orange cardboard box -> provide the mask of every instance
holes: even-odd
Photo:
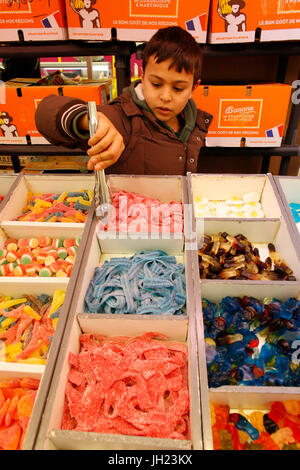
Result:
[[[210,31],[208,35],[208,42],[213,43],[254,42],[256,30],[260,28],[260,41],[300,40],[300,0],[211,0],[210,21]]]
[[[7,41],[31,40],[35,41],[52,40],[60,40],[67,39],[67,27],[65,5],[64,0],[0,0],[0,41]]]
[[[122,0],[115,5],[105,0],[66,0],[66,5],[69,39],[111,40],[111,28],[116,28],[117,32],[117,39],[122,40],[147,41],[160,28],[168,26],[180,26],[189,31],[195,38],[198,43],[206,43],[209,6],[209,0],[200,0],[196,2],[193,0]]]
[[[11,86],[5,86],[5,100],[0,101],[0,144],[24,144],[28,143],[37,144],[47,144],[49,143],[36,129],[34,117],[36,109],[40,101],[45,97],[51,94],[77,97],[87,101],[95,101],[98,105],[106,103],[106,97],[105,86],[101,85],[92,86],[90,85],[80,85],[76,86],[68,85],[59,87],[57,86],[30,86],[21,87]]]
[[[242,146],[257,147],[277,147],[281,145],[291,96],[291,86],[284,84],[264,84],[258,85],[200,86],[195,90],[193,97],[198,108],[211,113],[214,117],[206,138],[206,144],[209,148],[213,146],[236,147]]]

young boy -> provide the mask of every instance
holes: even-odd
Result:
[[[36,125],[38,130],[52,144],[74,148],[79,146],[89,154],[88,170],[108,169],[107,173],[130,174],[148,174],[157,175],[162,174],[185,175],[187,171],[196,172],[199,152],[212,119],[210,114],[197,109],[191,95],[200,82],[202,56],[200,46],[188,32],[178,27],[168,27],[157,31],[145,47],[143,57],[143,76],[129,87],[123,90],[122,94],[109,104],[98,107],[98,130],[90,139],[88,129],[87,104],[81,99],[50,95],[42,100],[36,111]]]

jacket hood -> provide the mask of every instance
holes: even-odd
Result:
[[[189,99],[185,107],[182,112],[182,116],[184,120],[184,124],[179,132],[180,133],[176,133],[177,137],[184,143],[188,140],[191,133],[195,126],[196,122],[197,112],[197,108],[195,103],[193,99]],[[133,100],[138,107],[143,108],[150,112],[154,114],[148,105],[143,96],[142,91],[140,85],[142,80],[137,80],[128,87],[123,90],[131,94]],[[169,126],[162,121],[158,120],[160,124],[172,132],[175,133]]]

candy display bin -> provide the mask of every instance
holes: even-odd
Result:
[[[189,252],[180,252],[176,254],[177,261],[186,262],[186,315],[169,316],[165,315],[105,314],[88,314],[84,312],[84,297],[95,268],[101,262],[112,257],[110,253],[102,253],[96,235],[97,220],[95,218],[92,223],[86,251],[82,263],[82,270],[77,279],[77,283],[70,310],[46,405],[34,449],[172,449],[202,449],[202,427],[200,411],[200,401],[196,347],[196,330],[194,320],[194,299],[192,289],[192,276]],[[187,441],[178,440],[102,434],[73,431],[64,431],[60,429],[64,399],[64,393],[69,367],[68,362],[69,352],[78,352],[78,338],[81,331],[99,333],[110,336],[121,335],[135,336],[151,331],[159,332],[174,340],[187,343],[188,347],[188,358],[191,431],[191,440]],[[122,253],[117,256],[128,256],[133,253]],[[120,245],[120,252],[124,251]]]
[[[292,270],[297,281],[300,281],[300,273],[299,256],[297,244],[295,236],[283,205],[272,179],[267,175],[249,177],[241,175],[229,176],[227,181],[227,175],[211,175],[211,185],[205,186],[205,193],[204,192],[204,175],[188,174],[188,180],[187,184],[189,199],[192,209],[191,229],[195,242],[195,248],[202,246],[204,235],[214,235],[225,232],[233,236],[240,234],[244,235],[251,242],[252,246],[258,248],[262,260],[265,260],[269,255],[268,244],[272,243],[280,256]],[[227,187],[226,196],[231,197],[234,195],[239,197],[249,191],[258,191],[258,182],[260,182],[261,188],[261,203],[266,216],[265,218],[233,218],[203,217],[205,218],[194,217],[194,199],[197,193],[201,198],[205,194],[207,198],[213,197],[211,195],[215,194],[214,199],[219,199]],[[222,185],[213,184],[222,181]],[[230,185],[233,189],[230,193]],[[244,282],[254,282],[252,281],[241,281]]]
[[[4,198],[0,203],[0,212],[2,207],[4,207],[6,200],[9,196],[9,192],[12,191],[15,184],[20,176],[19,174],[11,174],[7,175],[3,174],[4,175],[0,175],[0,200],[2,195]]]
[[[265,175],[261,174],[198,174],[188,173],[187,180],[187,185],[189,192],[189,202],[193,204],[196,217],[195,204],[195,200],[205,198],[209,201],[229,201],[238,198],[242,200],[244,195],[255,193],[261,206],[264,215],[259,217],[251,217],[250,220],[255,221],[262,218],[276,219],[281,217],[280,199],[277,191],[272,184],[272,176],[269,174]],[[242,219],[247,219],[246,214]]]
[[[107,175],[107,183],[111,194],[122,191],[136,194],[158,200],[165,204],[173,201],[179,204],[187,204],[186,178],[181,176],[114,175]],[[114,253],[124,253],[139,249],[140,246],[144,249],[154,249],[157,247],[170,253],[176,253],[183,250],[184,242],[183,223],[181,232],[170,232],[166,226],[167,233],[158,233],[131,231],[129,226],[121,230],[112,231],[109,224],[107,231],[100,229],[97,232],[101,248],[103,252]],[[149,214],[149,208],[141,208],[148,211],[146,216],[151,216],[152,206]],[[139,218],[143,216],[143,212],[140,212]],[[185,216],[183,206],[182,211],[183,217]],[[135,209],[139,212],[138,204]]]
[[[287,218],[291,227],[295,234],[296,239],[297,247],[300,247],[300,243],[299,224],[297,225],[293,217],[290,209],[289,204],[294,203],[300,203],[300,178],[296,176],[273,176],[273,180],[281,198],[284,209],[287,215]]]
[[[24,374],[27,376],[38,375],[41,380],[38,393],[36,397],[35,404],[32,412],[28,429],[22,447],[23,450],[31,450],[33,446],[39,426],[42,413],[47,398],[52,376],[69,311],[70,302],[72,301],[74,290],[89,232],[90,225],[89,218],[84,227],[81,223],[75,227],[65,227],[60,224],[50,226],[46,223],[42,224],[38,227],[28,224],[22,226],[12,225],[4,228],[0,225],[0,248],[2,247],[7,237],[12,238],[32,238],[41,236],[46,234],[50,237],[55,237],[63,239],[68,238],[80,238],[80,242],[72,272],[70,277],[16,277],[0,276],[0,293],[5,296],[10,296],[14,298],[20,298],[24,295],[38,295],[42,294],[53,295],[56,290],[65,292],[64,300],[54,334],[51,341],[51,345],[45,365],[35,364],[28,364],[13,362],[0,362],[0,370],[1,374]]]
[[[21,450],[26,450],[26,447],[24,446],[24,442],[26,438],[35,436],[37,431],[36,427],[33,422],[32,417],[35,410],[38,399],[40,394],[41,388],[41,382],[43,371],[39,367],[33,365],[24,367],[11,367],[7,369],[0,364],[0,381],[3,381],[17,379],[32,379],[39,380],[40,382],[32,411],[32,413],[28,423],[25,436]]]
[[[221,283],[216,283],[203,280],[203,282],[195,284],[195,299],[196,319],[198,338],[198,358],[200,381],[201,405],[201,409],[203,424],[203,444],[205,450],[213,450],[213,444],[210,409],[210,403],[227,405],[231,408],[231,412],[242,409],[247,410],[265,410],[268,405],[275,401],[295,400],[300,400],[300,396],[299,387],[269,386],[249,386],[245,385],[233,386],[222,386],[215,388],[209,388],[206,361],[206,357],[202,308],[202,299],[206,299],[215,303],[219,302],[226,296],[236,296],[240,297],[247,296],[252,296],[261,301],[266,297],[275,297],[280,300],[284,301],[291,297],[299,298],[300,292],[300,284],[295,284],[288,286],[284,283],[275,286],[271,283],[263,282],[254,282],[250,285],[246,285],[236,281],[229,281]]]
[[[28,202],[27,198],[29,193],[36,194],[50,193],[75,192],[79,191],[83,189],[93,191],[95,182],[95,175],[72,175],[68,174],[50,175],[35,175],[22,173],[17,183],[11,192],[0,212],[0,221],[3,226],[13,226],[17,223],[19,227],[25,226],[28,222],[13,220],[21,215]],[[73,227],[75,228],[79,226],[84,227],[84,223],[67,223],[63,222],[64,227]],[[33,226],[38,226],[46,222],[29,222]],[[58,222],[47,222],[49,227],[58,225]],[[92,217],[93,209],[87,206],[87,209],[89,209],[88,216]]]

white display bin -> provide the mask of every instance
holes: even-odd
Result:
[[[19,227],[26,226],[27,222],[13,220],[22,214],[22,210],[27,204],[28,193],[36,194],[51,193],[61,193],[65,191],[72,192],[84,189],[94,191],[95,178],[93,174],[89,175],[51,174],[35,175],[22,173],[15,186],[0,210],[0,221],[2,225],[8,227],[18,225]],[[56,226],[62,224],[58,222],[30,222],[34,226],[42,226],[46,223],[50,226]],[[64,221],[63,226],[68,227],[75,228],[79,226],[84,227],[85,223],[65,223]],[[93,206],[87,206],[88,213],[88,217],[92,217],[93,213]]]
[[[173,201],[187,205],[186,178],[181,176],[158,176],[136,175],[109,175],[106,177],[109,190],[112,193],[117,193],[121,191],[132,192],[139,195],[159,200],[165,204]],[[97,232],[101,248],[103,252],[112,253],[123,253],[145,249],[153,249],[157,248],[168,251],[170,253],[176,253],[183,250],[184,242],[184,232],[167,233],[135,232],[130,231],[130,226],[128,230],[124,231],[98,230]]]

